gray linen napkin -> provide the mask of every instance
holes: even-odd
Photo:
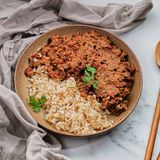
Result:
[[[104,7],[90,6],[84,5],[76,1],[68,0],[33,0],[29,1],[13,0],[12,1],[6,0],[1,0],[0,5],[0,85],[0,156],[0,160],[51,160],[67,160],[70,159],[60,154],[61,146],[59,142],[55,139],[53,134],[48,133],[39,127],[29,114],[21,100],[14,92],[13,78],[15,66],[18,58],[22,51],[27,45],[41,34],[49,30],[57,27],[75,23],[92,24],[103,28],[118,34],[126,32],[141,24],[152,7],[152,2],[149,0],[144,0],[138,3],[133,6],[129,5],[115,4],[108,4]]]

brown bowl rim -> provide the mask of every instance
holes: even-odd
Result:
[[[18,93],[16,79],[17,79],[18,67],[19,64],[25,52],[35,40],[39,39],[40,37],[46,35],[44,34],[49,34],[49,33],[54,31],[55,30],[71,27],[89,27],[93,29],[103,30],[101,31],[106,32],[111,35],[115,38],[122,43],[126,45],[131,52],[132,55],[135,59],[137,63],[138,67],[138,69],[140,77],[140,86],[139,91],[137,97],[137,98],[134,103],[134,104],[131,109],[126,116],[117,122],[117,124],[112,127],[101,130],[93,134],[82,135],[78,135],[69,133],[62,133],[61,131],[53,130],[50,129],[44,126],[41,122],[37,122],[32,115],[28,109],[25,105],[22,99],[20,98],[22,101],[24,105],[27,109],[27,110],[32,117],[40,126],[46,130],[51,132],[52,133],[56,133],[54,134],[60,135],[72,137],[82,138],[87,137],[93,137],[104,134],[110,131],[116,127],[121,124],[128,118],[135,108],[140,98],[142,93],[143,83],[143,76],[141,67],[136,55],[134,53],[128,45],[121,39],[116,35],[110,32],[98,27],[90,25],[77,24],[73,25],[70,25],[59,27],[53,29],[48,31],[48,32],[42,34],[37,38],[28,44],[23,50],[21,55],[20,55],[16,65],[14,77],[14,81],[15,91],[19,97]]]

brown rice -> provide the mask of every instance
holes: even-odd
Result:
[[[98,131],[109,127],[112,126],[113,121],[108,119],[108,114],[110,114],[106,111],[103,111],[100,109],[102,104],[98,102],[97,101],[95,96],[88,96],[87,100],[84,99],[86,98],[81,97],[80,93],[76,85],[76,80],[72,77],[67,80],[62,81],[58,80],[54,80],[50,78],[49,77],[43,66],[37,68],[35,72],[35,75],[30,78],[29,79],[30,84],[28,86],[28,90],[29,96],[33,96],[38,99],[39,98],[43,95],[47,98],[47,100],[45,104],[46,107],[44,108],[45,116],[44,118],[56,128],[56,130],[61,131],[66,131],[73,134],[80,135],[84,135],[96,133]]]

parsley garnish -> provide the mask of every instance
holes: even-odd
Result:
[[[100,81],[96,80],[92,83],[93,88],[97,88],[97,86],[99,82]]]
[[[96,69],[93,67],[86,65],[86,69],[84,70],[85,76],[82,80],[86,83],[92,83],[90,84],[94,87],[92,88],[97,88],[98,82],[99,84],[98,80],[94,80],[94,74],[96,73]]]
[[[31,107],[32,107],[35,112],[37,112],[41,110],[42,106],[46,101],[47,100],[45,96],[43,96],[38,100],[34,99],[36,98],[32,96],[29,96],[29,102],[28,102]]]

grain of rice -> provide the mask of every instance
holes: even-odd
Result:
[[[66,131],[73,134],[78,135],[86,135],[95,133],[98,131],[109,127],[112,126],[113,121],[108,119],[108,113],[107,111],[103,111],[100,109],[102,104],[97,101],[95,96],[88,96],[87,101],[85,98],[81,97],[80,93],[76,85],[76,80],[72,77],[71,77],[67,80],[61,81],[57,79],[57,80],[50,79],[46,72],[45,71],[43,65],[36,70],[36,71],[35,75],[30,78],[29,79],[30,84],[28,86],[28,92],[29,96],[33,96],[38,99],[39,98],[43,95],[47,97],[47,101],[45,104],[46,107],[44,108],[45,116],[44,118],[56,128],[56,130],[61,131]]]

